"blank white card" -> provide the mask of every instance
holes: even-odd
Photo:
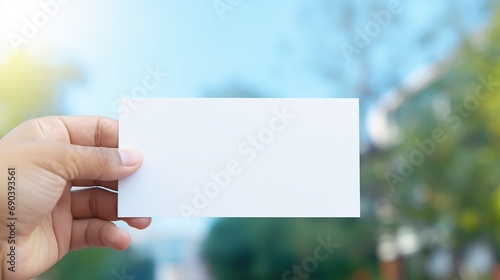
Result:
[[[134,174],[119,181],[118,202],[118,213],[120,217],[180,217],[187,219],[194,217],[360,217],[359,162],[359,99],[307,98],[147,98],[143,99],[122,99],[120,105],[119,136],[119,147],[123,149],[138,149],[145,157],[142,167]]]

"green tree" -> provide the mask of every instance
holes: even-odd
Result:
[[[500,59],[498,51],[500,47],[500,22],[497,17],[488,30],[469,37],[460,48],[443,76],[436,77],[435,81],[420,91],[416,92],[391,114],[400,128],[401,142],[387,151],[375,151],[370,155],[372,160],[364,166],[369,172],[369,179],[378,190],[379,196],[389,199],[398,213],[387,227],[397,227],[403,225],[410,225],[420,230],[430,229],[437,238],[434,242],[423,238],[422,258],[426,259],[433,250],[442,247],[449,248],[453,256],[456,273],[465,256],[466,249],[477,241],[488,242],[495,250],[496,261],[500,256],[500,175],[497,171],[500,167]],[[438,130],[441,141],[433,139]]]
[[[419,242],[417,253],[406,255],[398,249],[403,279],[433,279],[425,267],[435,251],[444,247],[452,254],[454,266],[449,278],[456,276],[469,247],[479,241],[488,243],[494,250],[496,263],[500,257],[500,141],[500,23],[498,15],[489,28],[466,39],[455,54],[450,54],[448,61],[429,84],[415,92],[402,91],[404,103],[388,115],[398,124],[400,140],[396,145],[382,149],[373,148],[361,158],[361,181],[362,219],[222,219],[214,227],[205,244],[204,256],[215,279],[281,279],[283,272],[300,263],[314,251],[315,239],[330,233],[341,246],[311,274],[309,279],[356,279],[365,275],[380,276],[377,252],[379,237],[386,233],[396,236],[403,227],[414,229]],[[480,277],[491,277],[490,271]],[[477,88],[482,85],[478,96]],[[406,167],[407,172],[399,172]]]
[[[375,241],[369,227],[370,221],[366,220],[361,223],[356,219],[314,219],[247,218],[243,219],[220,219],[213,228],[203,248],[203,255],[214,278],[219,280],[232,279],[257,279],[261,280],[282,279],[305,279],[293,277],[310,277],[306,279],[346,279],[356,274],[361,275],[373,275],[376,270],[376,261],[374,252],[369,249],[375,247]],[[322,246],[326,242],[336,243],[330,251]],[[315,257],[315,251],[317,247],[322,248],[320,259]],[[294,266],[299,268],[295,274]]]

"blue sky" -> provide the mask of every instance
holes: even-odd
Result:
[[[318,97],[331,96],[330,89],[319,76],[306,67],[301,59],[307,52],[301,39],[301,30],[293,27],[298,24],[295,10],[302,4],[298,1],[290,1],[285,5],[269,5],[262,1],[251,3],[244,2],[227,15],[224,21],[220,20],[210,2],[194,6],[190,1],[146,2],[139,6],[132,4],[118,6],[104,3],[81,5],[73,11],[75,15],[92,14],[92,20],[83,26],[79,20],[72,18],[73,26],[61,23],[59,34],[71,34],[71,38],[56,38],[58,48],[69,54],[84,72],[87,81],[81,86],[71,88],[66,100],[65,112],[73,114],[98,114],[117,118],[117,114],[112,109],[115,98],[130,95],[132,87],[140,84],[148,67],[157,67],[169,73],[169,77],[155,90],[147,93],[152,97],[194,97],[203,96],[210,90],[222,90],[232,84],[242,83],[252,85],[270,95],[285,97]],[[280,48],[284,43],[292,46],[285,52]]]
[[[460,25],[469,32],[486,23],[488,10],[483,1],[463,0],[457,1],[401,0],[402,12],[393,16],[391,24],[383,29],[368,47],[362,50],[362,55],[366,55],[368,65],[360,64],[355,58],[353,63],[347,63],[339,47],[340,42],[352,42],[355,27],[363,28],[372,18],[370,13],[385,9],[390,1],[308,1],[292,0],[284,2],[254,1],[243,0],[220,20],[213,6],[213,1],[168,1],[120,1],[119,5],[113,1],[71,1],[63,6],[25,47],[35,53],[46,52],[49,60],[75,64],[83,73],[85,80],[77,86],[66,88],[62,108],[64,113],[83,115],[96,114],[117,118],[115,99],[130,95],[132,88],[141,84],[147,68],[158,67],[170,75],[156,89],[147,93],[150,97],[196,97],[223,90],[238,84],[247,85],[267,96],[284,97],[360,97],[357,85],[363,78],[363,73],[367,68],[369,85],[380,95],[402,82],[413,70],[440,59],[452,50],[461,41],[457,31]],[[30,18],[41,9],[38,1],[1,0],[0,13],[5,31],[18,32],[22,27],[21,16]],[[456,11],[461,21],[451,27],[441,23],[449,19],[450,11]],[[346,3],[352,4],[351,26],[343,26]],[[3,35],[0,42],[0,59],[11,50]],[[435,30],[433,37],[422,43],[419,35]],[[323,64],[334,67],[336,72],[330,76],[322,70]],[[331,6],[329,13],[322,13],[326,6]]]

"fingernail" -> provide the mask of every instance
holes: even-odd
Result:
[[[125,150],[122,149],[118,150],[121,160],[122,164],[125,166],[133,166],[137,164],[142,160],[142,156],[138,151],[132,150]]]

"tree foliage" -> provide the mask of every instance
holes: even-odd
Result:
[[[444,250],[450,254],[454,265],[446,277],[452,277],[465,262],[469,249],[479,242],[488,244],[494,250],[494,262],[498,262],[500,254],[500,138],[500,22],[497,18],[487,30],[483,30],[466,39],[457,52],[444,75],[436,76],[432,82],[421,90],[405,97],[404,103],[389,115],[398,123],[400,142],[390,148],[382,150],[373,149],[361,158],[361,171],[362,219],[222,219],[216,224],[205,244],[204,255],[215,279],[281,279],[283,272],[312,255],[317,236],[331,234],[342,246],[313,272],[308,279],[376,279],[380,277],[379,262],[383,261],[376,255],[380,237],[387,234],[396,238],[403,228],[412,229],[418,242],[416,252],[406,254],[399,248],[400,267],[405,279],[433,279],[427,268],[437,250]],[[491,275],[489,271],[482,271],[484,277]]]

